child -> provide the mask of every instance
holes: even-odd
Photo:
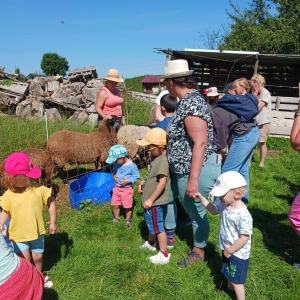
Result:
[[[144,146],[148,146],[150,156],[153,158],[149,169],[145,179],[139,185],[138,191],[142,196],[142,200],[144,211],[144,216],[149,232],[148,240],[139,248],[144,249],[148,249],[152,251],[156,251],[156,235],[158,239],[160,250],[158,254],[150,257],[149,259],[152,264],[165,264],[169,262],[171,254],[167,253],[167,236],[164,227],[163,211],[168,203],[169,201],[170,183],[169,172],[169,166],[166,155],[166,132],[160,128],[152,128],[143,139],[136,141],[138,145]]]
[[[211,195],[219,197],[221,202],[216,205],[212,204],[199,193],[197,197],[211,214],[220,214],[221,218],[219,232],[218,245],[222,250],[222,256],[223,262],[221,271],[228,280],[228,286],[229,294],[235,292],[238,300],[245,299],[244,283],[246,279],[248,268],[251,244],[251,238],[253,222],[252,217],[242,200],[242,198],[246,192],[246,182],[242,175],[235,171],[229,171],[220,175],[211,191]]]
[[[115,223],[120,223],[120,206],[124,206],[126,217],[125,222],[126,228],[131,228],[131,223],[133,200],[133,196],[134,190],[132,186],[140,177],[140,175],[137,167],[128,156],[128,152],[126,148],[122,145],[116,145],[110,148],[108,156],[106,163],[110,164],[114,163],[113,170],[114,180],[116,184],[113,190],[113,196],[112,194],[111,204],[113,207],[114,218],[112,222]]]
[[[0,205],[3,209],[0,215],[0,230],[2,231],[5,223],[10,215],[11,219],[7,232],[7,237],[13,244],[14,250],[18,256],[22,257],[29,261],[32,261],[36,268],[42,272],[42,261],[44,249],[44,234],[46,233],[44,224],[43,211],[44,204],[48,206],[50,217],[50,234],[56,234],[56,207],[54,202],[55,198],[51,194],[51,189],[44,186],[38,187],[34,187],[34,181],[41,177],[41,170],[31,163],[30,159],[25,153],[15,152],[6,158],[4,165],[5,176],[7,180],[8,189],[1,198]],[[45,287],[50,287],[54,284],[45,277]]]
[[[174,114],[177,104],[177,97],[172,96],[168,93],[164,95],[163,95],[160,100],[160,104],[161,112],[164,117],[164,119],[156,124],[154,127],[155,128],[159,127],[160,128],[164,129],[166,131],[168,125]]]

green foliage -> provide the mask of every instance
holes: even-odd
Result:
[[[91,207],[92,201],[91,199],[86,199],[88,200],[83,200],[81,201],[79,206],[79,210],[82,210],[91,211]]]
[[[14,81],[7,79],[3,80],[0,80],[0,85],[9,86],[13,84],[14,82]]]
[[[15,67],[15,74],[20,74],[20,68],[19,67]]]
[[[143,90],[141,80],[145,77],[143,76],[137,76],[139,77],[130,78],[126,78],[125,81],[126,89],[133,91],[140,92],[144,92]]]
[[[42,58],[41,64],[41,68],[46,75],[48,76],[59,75],[64,76],[66,75],[66,71],[69,69],[68,62],[65,57],[58,56],[58,54],[54,53],[45,53]]]

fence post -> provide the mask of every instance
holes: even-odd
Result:
[[[278,96],[276,99],[275,108],[276,111],[279,111],[280,105],[281,97]]]

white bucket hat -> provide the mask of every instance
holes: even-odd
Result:
[[[237,188],[243,187],[247,185],[246,181],[243,176],[239,173],[235,171],[228,171],[219,176],[217,180],[210,193],[212,195],[218,197],[225,195],[228,191]]]
[[[179,60],[174,60],[166,61],[166,63],[164,71],[164,76],[160,78],[160,80],[162,83],[165,79],[172,78],[187,76],[191,75],[194,71],[193,70],[189,70],[188,63],[187,61],[182,59],[177,59]]]
[[[209,90],[208,94],[206,95],[207,97],[212,96],[212,97],[215,96],[219,96],[219,94],[217,88],[218,87],[210,87]]]
[[[109,69],[108,72],[108,74],[106,78],[104,79],[116,82],[124,82],[123,78],[120,77],[119,74],[118,70],[114,69]]]

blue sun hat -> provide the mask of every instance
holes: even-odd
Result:
[[[124,157],[128,155],[128,152],[125,146],[121,145],[118,144],[111,147],[108,154],[108,159],[107,157],[106,163],[110,164],[114,163],[117,159]]]

